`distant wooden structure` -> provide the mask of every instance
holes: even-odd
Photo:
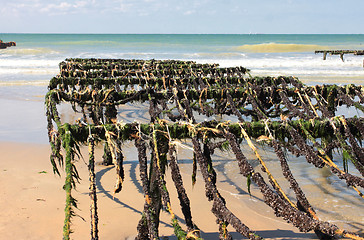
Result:
[[[340,55],[341,60],[344,61],[344,57],[343,59],[344,54],[364,55],[364,50],[317,50],[319,51],[315,51],[315,54],[319,53],[323,53],[323,60],[327,60],[326,59],[328,53],[331,55]]]

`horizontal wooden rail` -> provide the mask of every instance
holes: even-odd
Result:
[[[344,61],[343,56],[345,54],[363,55],[364,55],[364,50],[319,50],[315,51],[315,54],[319,53],[323,53],[323,60],[326,60],[327,54],[334,55],[340,55],[340,59],[341,57],[342,61]]]

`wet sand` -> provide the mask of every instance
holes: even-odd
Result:
[[[53,174],[51,165],[49,161],[49,146],[45,144],[31,144],[0,142],[1,159],[0,164],[0,204],[2,208],[0,215],[0,225],[1,239],[61,239],[64,215],[65,193],[62,188],[64,172],[61,170],[62,177]],[[126,176],[122,191],[113,197],[113,188],[115,180],[115,171],[114,167],[97,166],[97,179],[100,239],[133,239],[136,234],[136,227],[141,215],[143,207],[143,196],[139,178],[139,171],[135,151],[127,151],[125,165]],[[254,203],[255,208],[249,208],[251,198],[247,196],[247,204],[222,189],[222,194],[226,198],[228,207],[245,223],[260,235],[268,239],[310,239],[315,237],[312,233],[305,234],[267,212],[267,207],[259,201]],[[215,218],[210,211],[212,204],[206,200],[203,181],[199,175],[196,185],[192,188],[191,177],[184,173],[183,180],[191,201],[193,220],[200,227],[204,239],[218,239],[218,227],[215,222]],[[77,216],[73,218],[72,230],[72,239],[89,239],[90,233],[89,213],[88,176],[87,166],[82,159],[77,164],[82,180],[73,195],[78,201],[79,210],[74,211],[86,221]],[[166,212],[162,212],[161,216],[160,235],[174,239],[169,216]],[[173,210],[181,221],[183,216],[179,208],[179,203],[169,175],[167,174],[167,186],[170,192]],[[234,239],[242,239],[242,237],[231,228]],[[101,152],[99,148],[96,153],[97,160],[101,162]]]

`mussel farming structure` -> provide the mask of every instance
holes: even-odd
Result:
[[[63,231],[64,239],[70,239],[70,226],[76,203],[72,193],[80,177],[75,164],[81,143],[89,146],[89,172],[91,207],[91,239],[98,239],[98,224],[94,150],[96,144],[104,144],[104,164],[114,164],[116,171],[115,193],[121,191],[124,178],[123,159],[123,141],[133,141],[138,153],[140,174],[145,200],[141,220],[136,225],[138,232],[136,239],[159,239],[158,227],[160,210],[164,209],[170,213],[171,221],[178,239],[201,239],[198,227],[193,223],[189,197],[185,190],[177,159],[176,140],[186,140],[193,148],[193,166],[192,179],[196,178],[196,168],[200,170],[204,180],[206,197],[212,204],[212,212],[216,217],[220,239],[233,239],[226,226],[231,225],[237,232],[250,239],[263,239],[249,227],[249,222],[242,222],[226,205],[226,201],[216,185],[219,176],[215,172],[212,157],[217,147],[233,154],[244,182],[257,186],[265,203],[273,209],[274,213],[303,232],[314,231],[322,240],[337,237],[356,239],[364,239],[357,234],[338,227],[330,222],[322,221],[300,187],[289,167],[285,153],[305,157],[307,163],[319,168],[326,167],[363,200],[364,176],[364,149],[362,145],[364,134],[364,119],[359,116],[347,117],[337,115],[339,106],[355,107],[359,113],[364,111],[364,87],[352,85],[341,86],[333,85],[306,86],[294,77],[251,77],[248,70],[242,67],[222,68],[215,64],[198,64],[190,61],[160,60],[86,59],[67,59],[60,63],[60,74],[51,79],[45,100],[51,156],[54,172],[58,174],[61,167],[65,169],[65,180],[64,189],[66,193],[65,221]],[[256,139],[271,148],[280,164],[281,170],[295,196],[288,197],[258,152]],[[135,102],[145,102],[144,106],[149,106],[149,118],[147,122],[124,122],[117,118],[125,105]],[[167,170],[172,172],[173,183],[177,191],[186,227],[184,230],[174,213],[166,184],[165,174]],[[57,108],[61,103],[70,105],[82,117],[73,123],[63,121]],[[242,144],[248,144],[263,170],[253,168],[242,149]],[[333,161],[332,153],[335,149],[342,153],[343,169]],[[349,161],[358,170],[355,174],[348,170]],[[148,148],[151,156],[146,156]]]

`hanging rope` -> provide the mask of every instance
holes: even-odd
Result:
[[[364,87],[352,85],[340,86],[335,85],[307,86],[294,77],[251,77],[248,70],[242,67],[222,68],[215,64],[199,64],[189,61],[165,60],[83,59],[66,59],[60,66],[60,75],[51,79],[45,101],[46,108],[48,136],[51,147],[50,159],[55,173],[60,174],[59,168],[65,167],[65,182],[66,200],[64,234],[64,239],[70,239],[71,219],[75,214],[76,201],[72,196],[72,190],[79,179],[74,159],[79,153],[79,144],[89,143],[89,172],[91,207],[91,239],[98,239],[97,200],[95,182],[94,157],[95,139],[104,143],[104,164],[114,164],[116,172],[115,194],[121,190],[124,178],[122,142],[132,140],[138,152],[140,175],[145,199],[143,213],[137,227],[138,232],[137,239],[159,239],[159,214],[162,207],[170,213],[172,225],[178,239],[200,239],[200,231],[192,220],[190,201],[185,190],[177,160],[176,145],[193,150],[192,169],[192,185],[196,183],[197,167],[201,170],[208,200],[212,202],[212,211],[217,220],[219,239],[233,239],[227,228],[229,224],[238,232],[250,239],[262,239],[226,207],[226,202],[217,187],[218,177],[214,167],[214,149],[223,148],[234,153],[240,171],[246,179],[249,194],[252,181],[256,184],[263,196],[264,202],[274,210],[275,214],[305,232],[312,231],[327,238],[338,236],[354,239],[364,239],[353,233],[343,230],[330,223],[321,221],[291,171],[284,150],[298,156],[305,156],[307,162],[319,168],[326,166],[336,175],[350,186],[363,198],[360,188],[364,188],[364,178],[350,172],[349,162],[363,175],[364,150],[361,146],[364,136],[364,119],[356,116],[336,117],[338,107],[343,106],[363,111]],[[262,142],[272,148],[280,162],[281,170],[296,198],[297,204],[288,196],[269,170],[258,150],[254,140]],[[130,105],[134,102],[149,103],[149,109],[143,109],[150,114],[146,123],[128,122],[119,124],[124,104]],[[187,229],[183,229],[174,213],[165,178],[166,169],[169,164]],[[252,168],[240,148],[240,143],[244,138],[267,174],[271,186],[265,183],[264,178]],[[61,102],[69,104],[76,114],[82,114],[82,118],[74,123],[63,123],[57,108]],[[332,161],[332,150],[338,150],[343,153],[344,171]],[[192,140],[192,147],[180,143],[184,139]],[[147,147],[151,153],[148,166]],[[237,124],[227,121],[238,118]],[[61,153],[62,147],[65,151],[65,159]]]
[[[96,186],[95,165],[95,158],[94,154],[95,144],[93,136],[92,137],[91,131],[88,138],[89,156],[89,162],[88,166],[89,172],[89,180],[90,184],[89,188],[90,192],[89,194],[91,199],[90,214],[91,212],[91,240],[98,240],[98,224],[97,203],[97,195]]]

